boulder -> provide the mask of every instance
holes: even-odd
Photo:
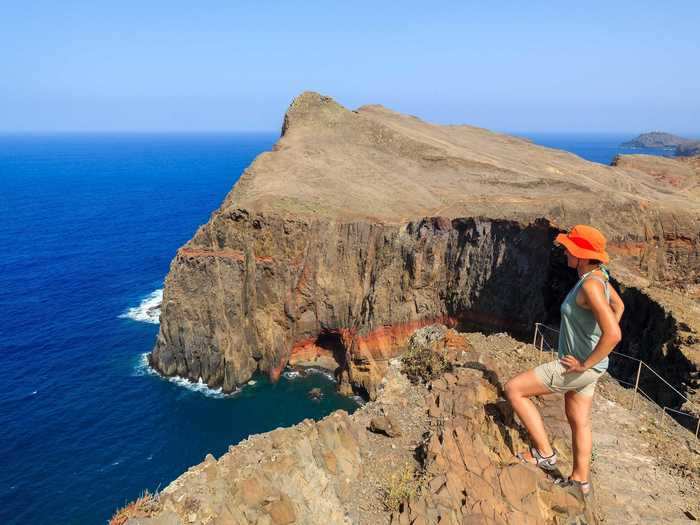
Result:
[[[368,428],[372,432],[385,435],[389,437],[396,437],[401,435],[400,427],[399,426],[395,419],[390,416],[380,416],[372,418],[372,419]]]

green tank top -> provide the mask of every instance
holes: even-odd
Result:
[[[581,307],[576,302],[576,297],[579,289],[592,270],[582,276],[565,298],[560,308],[561,318],[558,345],[558,355],[560,359],[567,355],[572,355],[583,363],[593,351],[602,334],[599,326],[592,311]],[[602,264],[599,268],[605,273],[606,281],[595,275],[589,276],[604,283],[606,299],[610,302],[610,292],[608,287],[609,273]],[[591,368],[601,372],[607,371],[609,360],[607,356]]]

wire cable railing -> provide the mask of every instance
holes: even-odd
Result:
[[[615,377],[617,382],[634,388],[630,410],[634,410],[637,404],[638,394],[649,400],[653,405],[661,410],[659,424],[662,425],[666,415],[678,424],[671,414],[691,418],[692,422],[697,419],[694,432],[696,439],[700,439],[700,416],[664,405],[653,399],[640,387],[640,380],[643,368],[650,371],[665,387],[685,401],[687,407],[691,407],[696,411],[697,406],[646,363],[640,359],[614,350],[611,355],[618,356],[638,363],[634,383]],[[533,339],[533,347],[538,350],[538,364],[541,364],[547,353],[552,353],[554,358],[557,354],[557,349],[545,338],[545,333],[558,337],[559,330],[541,323],[535,323]]]

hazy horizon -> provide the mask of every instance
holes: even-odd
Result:
[[[410,1],[397,6],[362,2],[332,7],[316,1],[297,5],[286,3],[215,2],[204,5],[156,1],[144,4],[129,0],[109,7],[80,0],[66,5],[43,1],[5,6],[0,24],[0,68],[0,132],[11,133],[121,133],[278,132],[290,101],[306,89],[328,95],[352,110],[364,104],[377,104],[439,124],[467,124],[508,133],[582,133],[635,134],[657,130],[695,138],[700,136],[700,70],[695,66],[700,45],[700,2],[680,1],[670,6],[649,1],[591,2],[579,6],[539,2],[502,8],[445,1],[432,6]]]
[[[197,129],[191,130],[179,129],[88,129],[78,130],[64,129],[48,130],[44,129],[24,130],[6,130],[0,129],[0,136],[28,136],[35,135],[39,136],[58,135],[231,135],[244,134],[257,135],[281,135],[281,129]],[[700,132],[691,132],[677,133],[672,130],[605,130],[601,131],[589,130],[580,131],[572,130],[512,130],[490,129],[498,133],[518,136],[539,135],[545,136],[550,135],[563,136],[568,135],[580,137],[590,136],[595,137],[616,137],[629,136],[633,138],[641,134],[651,132],[663,132],[681,136],[690,139],[700,139]]]

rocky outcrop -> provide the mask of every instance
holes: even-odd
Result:
[[[674,149],[678,146],[691,142],[691,140],[675,135],[668,133],[655,131],[644,133],[631,140],[621,144],[622,147],[635,148],[663,148]]]
[[[356,390],[373,398],[387,364],[415,329],[438,320],[451,325],[493,327],[517,333],[556,313],[565,270],[550,244],[557,231],[583,221],[601,228],[611,240],[614,270],[658,283],[700,283],[700,201],[686,164],[667,165],[668,175],[654,175],[646,164],[603,166],[523,140],[467,126],[437,126],[372,105],[351,112],[324,96],[307,92],[294,100],[285,117],[282,136],[271,152],[261,154],[244,173],[222,205],[175,256],[164,286],[160,331],[149,363],[164,375],[178,375],[232,391],[258,370],[276,378],[286,364],[319,364],[334,370],[344,391]]]
[[[454,371],[430,382],[428,400],[429,414],[435,418],[434,430],[418,452],[423,459],[423,472],[427,489],[409,500],[392,517],[392,523],[490,523],[499,524],[522,523],[597,523],[592,505],[587,508],[581,495],[565,491],[552,484],[541,471],[534,467],[514,462],[514,451],[526,448],[509,404],[500,395],[506,378],[502,378],[492,357],[472,350],[452,356],[450,360],[455,366]],[[459,334],[447,334],[447,341],[459,340]]]
[[[265,523],[275,525],[285,525],[293,523],[323,523],[346,524],[353,523],[343,507],[352,497],[349,487],[361,477],[363,470],[361,456],[365,435],[344,411],[338,411],[317,423],[308,419],[293,427],[251,437],[232,448],[217,461],[211,456],[172,483],[160,494],[161,512],[150,520],[132,520],[129,524],[203,523],[236,524]]]
[[[296,523],[312,524],[445,523],[552,523],[584,516],[584,500],[546,481],[544,474],[533,467],[514,463],[512,448],[524,446],[509,409],[499,397],[500,378],[486,356],[475,351],[465,337],[453,331],[442,331],[443,337],[432,344],[434,351],[442,352],[454,366],[454,372],[425,386],[412,384],[400,373],[400,361],[394,360],[381,384],[377,401],[364,406],[351,416],[340,410],[318,422],[306,420],[295,426],[248,438],[217,460],[210,456],[161,491],[158,510],[128,520],[126,525],[235,524],[263,523],[277,525]],[[397,470],[403,461],[415,462],[416,476],[410,480],[421,487],[394,512],[380,504],[391,482],[389,477],[378,477],[383,484],[366,499],[360,496],[370,479],[376,478],[378,466],[388,463],[391,472]],[[368,430],[379,418],[392,421],[391,427],[406,426],[408,437],[421,440],[407,447],[401,433],[378,436]]]
[[[700,472],[691,467],[693,448],[684,445],[683,436],[665,429],[653,430],[654,440],[646,442],[638,428],[658,418],[655,412],[649,420],[618,405],[597,395],[594,408],[596,455],[593,464],[594,497],[583,499],[579,492],[558,487],[539,469],[518,462],[513,455],[526,447],[525,434],[503,396],[503,385],[514,373],[533,366],[536,350],[501,333],[490,337],[461,333],[441,327],[427,327],[416,332],[411,344],[421,344],[450,362],[451,371],[425,384],[411,383],[403,373],[400,359],[391,360],[375,398],[351,415],[339,410],[317,423],[307,419],[294,427],[249,437],[217,459],[210,456],[175,480],[147,508],[132,508],[128,516],[117,515],[112,523],[131,525],[343,524],[364,525],[401,524],[523,523],[527,524],[678,522],[698,511],[695,495]],[[572,460],[569,430],[560,394],[536,400],[559,456],[560,471],[553,475],[568,475]],[[373,433],[373,428],[401,428],[401,432]],[[628,476],[642,464],[644,476]],[[687,467],[676,474],[669,462]],[[598,389],[607,392],[616,385],[607,382]],[[658,494],[663,494],[667,505],[658,505]],[[655,443],[657,459],[651,455],[650,443]]]

